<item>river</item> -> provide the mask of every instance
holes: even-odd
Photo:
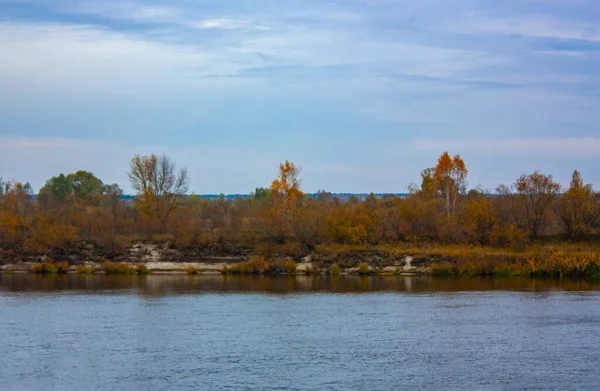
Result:
[[[25,274],[0,274],[0,390],[405,390],[597,390],[600,383],[600,286],[581,281],[544,281],[525,279],[436,279],[425,277],[299,277],[291,278],[153,275],[147,277],[75,276],[40,276]]]

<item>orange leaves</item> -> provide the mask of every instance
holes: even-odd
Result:
[[[465,193],[467,184],[466,180],[468,173],[465,163],[459,155],[455,155],[452,159],[448,152],[444,152],[438,159],[438,163],[434,169],[434,173],[433,177],[435,186],[439,193],[445,200],[445,206],[447,214],[454,214],[456,207],[456,202],[459,196]]]
[[[295,164],[286,160],[285,162],[280,164],[278,175],[276,179],[271,184],[270,190],[272,195],[282,195],[286,201],[293,201],[299,199],[303,194],[300,189],[300,182],[298,176],[301,170],[295,166]]]
[[[324,220],[326,231],[332,240],[339,243],[352,244],[363,244],[368,241],[370,234],[374,234],[374,223],[367,209],[363,203],[356,205],[341,205],[333,209]]]
[[[68,253],[68,248],[77,238],[76,228],[67,222],[54,221],[44,217],[42,217],[33,226],[30,232],[30,236],[25,242],[25,248],[29,251],[40,253],[48,249],[61,249]]]

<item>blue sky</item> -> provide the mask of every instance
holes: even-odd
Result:
[[[0,176],[30,181],[36,189],[50,176],[82,169],[90,170],[106,182],[116,182],[129,192],[126,172],[129,159],[136,153],[166,152],[189,170],[192,190],[198,193],[246,193],[270,183],[281,160],[290,159],[302,167],[303,188],[308,192],[323,189],[336,192],[404,192],[409,183],[419,181],[419,170],[432,165],[441,152],[460,153],[470,170],[469,183],[491,189],[502,183],[512,183],[521,174],[540,169],[567,184],[573,169],[579,169],[587,182],[600,183],[600,3],[596,0],[332,0],[144,1],[0,0]]]

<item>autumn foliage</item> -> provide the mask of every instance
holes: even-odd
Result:
[[[461,157],[444,152],[434,166],[421,172],[422,183],[412,186],[406,196],[377,197],[373,194],[363,199],[355,197],[344,198],[322,191],[314,195],[307,195],[301,190],[300,169],[292,162],[281,163],[269,187],[260,187],[248,197],[228,199],[223,196],[211,199],[187,194],[188,182],[187,170],[175,170],[175,164],[166,156],[134,156],[128,171],[136,195],[127,199],[117,184],[107,185],[87,171],[58,175],[48,180],[36,198],[29,184],[15,181],[5,182],[0,179],[0,246],[16,253],[47,254],[58,257],[67,256],[82,243],[92,243],[108,252],[117,251],[138,240],[166,240],[179,248],[208,249],[225,252],[247,250],[257,256],[251,263],[232,267],[231,273],[260,270],[280,266],[285,270],[291,270],[291,266],[262,263],[276,256],[300,257],[310,254],[320,246],[353,246],[364,249],[374,246],[408,244],[427,247],[432,243],[455,245],[482,245],[501,248],[522,249],[537,241],[552,240],[595,240],[600,224],[600,197],[591,185],[585,184],[579,172],[575,171],[569,188],[563,190],[553,177],[537,171],[519,177],[512,185],[502,185],[490,192],[475,188],[468,190],[468,168]],[[119,269],[116,265],[106,264],[107,271]]]

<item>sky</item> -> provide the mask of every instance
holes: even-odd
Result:
[[[91,171],[106,183],[117,183],[127,192],[131,192],[126,173],[133,154],[165,153],[190,173],[190,191],[198,193],[249,193],[259,186],[268,186],[277,173],[278,164],[287,159],[300,166],[304,191],[404,193],[410,183],[419,183],[421,170],[434,165],[440,153],[460,154],[469,169],[469,185],[493,189],[501,183],[512,184],[520,175],[540,170],[567,185],[574,168],[580,170],[585,181],[600,186],[600,4],[598,0],[252,0],[151,0],[138,2],[127,0],[0,0],[0,177],[30,182],[36,190],[51,176],[83,169]]]

